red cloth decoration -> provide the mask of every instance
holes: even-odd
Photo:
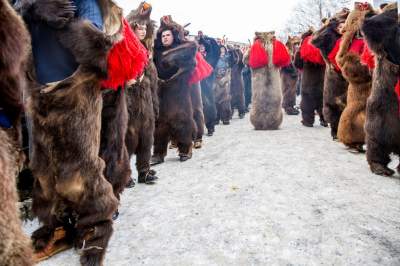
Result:
[[[267,52],[262,44],[260,40],[256,40],[250,49],[249,62],[249,66],[253,69],[264,67],[268,64],[269,56]],[[277,67],[285,67],[289,65],[291,61],[291,59],[286,47],[283,43],[277,40],[273,40],[273,54],[272,63]]]
[[[203,55],[199,52],[197,52],[196,55],[196,66],[189,81],[189,85],[192,85],[203,80],[204,79],[210,76],[213,70],[212,66],[204,59]]]
[[[250,49],[249,60],[249,66],[253,69],[255,69],[263,67],[267,65],[268,63],[268,54],[265,49],[260,40],[256,40],[253,44]]]
[[[361,56],[364,50],[365,43],[364,39],[360,39],[354,38],[349,48],[349,52],[352,52],[356,54]]]
[[[341,38],[339,38],[336,42],[334,47],[330,53],[329,52],[328,58],[329,62],[333,65],[335,70],[339,72],[341,71],[339,65],[338,65],[336,60],[336,56],[339,50],[341,41]]]
[[[303,41],[300,48],[300,55],[301,57],[304,61],[314,63],[314,64],[325,65],[325,63],[319,49],[315,47],[315,46],[311,44],[312,36],[307,36]]]
[[[395,90],[394,90],[397,96],[398,104],[398,113],[400,117],[400,76],[398,80],[398,81],[395,87]]]
[[[291,58],[287,49],[285,45],[281,42],[277,40],[274,40],[273,45],[273,64],[277,67],[285,67],[291,64]]]
[[[103,88],[117,90],[119,86],[124,86],[127,81],[135,79],[142,74],[148,61],[148,55],[146,49],[138,39],[130,27],[128,22],[123,18],[123,39],[117,43],[112,47],[108,55],[108,76],[107,80],[103,80],[101,84]]]
[[[363,53],[361,55],[361,63],[367,66],[368,66],[368,68],[372,70],[373,69],[375,68],[375,57],[371,50],[369,48],[367,44],[364,47]]]

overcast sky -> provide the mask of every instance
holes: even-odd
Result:
[[[203,0],[199,1],[189,0],[149,0],[148,2],[153,5],[152,18],[158,22],[162,15],[172,15],[173,19],[181,24],[192,23],[188,28],[191,34],[197,34],[197,31],[201,29],[207,35],[215,37],[222,37],[225,33],[229,40],[247,42],[247,39],[252,38],[254,31],[264,31],[277,30],[282,29],[290,11],[298,0],[286,0],[282,1],[268,0],[251,0],[241,1],[215,0]],[[141,1],[129,0],[115,0],[124,10],[125,15],[138,6]]]
[[[255,31],[261,31],[282,30],[287,19],[293,7],[300,0],[249,0],[239,1],[217,0],[203,0],[199,1],[191,0],[147,0],[153,7],[152,18],[159,23],[160,16],[167,15],[172,15],[173,19],[181,24],[192,23],[188,28],[191,34],[197,34],[197,30],[202,30],[207,35],[214,37],[221,37],[225,34],[229,40],[245,42],[253,37]],[[133,0],[115,0],[124,10],[126,16],[132,9],[136,9],[141,1]],[[371,0],[366,1],[373,2]]]

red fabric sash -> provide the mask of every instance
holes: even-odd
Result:
[[[304,61],[314,63],[314,64],[325,65],[325,63],[319,49],[315,47],[315,46],[311,44],[312,36],[307,36],[303,41],[300,48],[300,56]]]
[[[131,29],[128,22],[123,18],[123,39],[114,45],[111,49],[108,55],[108,76],[107,80],[103,80],[101,84],[104,89],[110,89],[117,90],[119,86],[124,86],[127,81],[135,79],[142,74],[148,61],[147,50],[141,43]]]
[[[249,60],[249,66],[253,69],[255,69],[263,67],[267,65],[268,63],[268,54],[262,44],[260,40],[256,40],[253,44],[250,49]]]
[[[369,48],[367,44],[364,46],[364,50],[362,54],[361,55],[361,63],[367,66],[371,70],[375,68],[375,57],[374,55]]]
[[[212,66],[204,59],[203,55],[199,52],[197,52],[196,55],[196,66],[189,81],[189,85],[192,85],[203,80],[204,79],[210,76],[213,70]]]
[[[329,62],[334,66],[334,68],[337,72],[341,72],[339,65],[338,65],[336,60],[336,56],[339,50],[341,41],[341,38],[339,38],[336,42],[334,47],[330,53],[329,52],[328,58]]]
[[[397,98],[398,106],[398,114],[400,117],[400,76],[398,80],[398,81],[395,87],[395,90],[394,90],[396,94]]]
[[[249,66],[253,69],[264,67],[268,64],[269,56],[267,52],[262,44],[260,40],[256,40],[250,49],[249,60]],[[283,43],[277,40],[273,40],[273,54],[272,63],[277,67],[281,68],[289,65],[291,61],[290,56],[286,47]]]
[[[277,40],[274,40],[273,45],[273,64],[279,68],[288,66],[291,62],[291,58],[289,54],[288,50],[285,45],[281,42]]]

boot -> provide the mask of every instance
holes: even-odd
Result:
[[[50,239],[48,239],[47,245],[42,248],[38,249],[35,250],[34,255],[34,261],[37,263],[41,261],[45,260],[61,252],[71,248],[73,247],[72,239],[68,239],[66,230],[62,227],[57,227],[52,234],[52,235]],[[35,233],[39,231],[40,229],[36,231],[32,237],[33,238],[34,246],[37,241],[41,241],[41,239],[35,239]]]
[[[158,181],[158,177],[156,176],[154,171],[149,170],[148,172],[143,172],[139,173],[138,179],[138,183],[142,183],[149,185],[154,184],[157,179]]]
[[[153,165],[157,165],[159,164],[164,163],[164,158],[160,157],[162,156],[157,155],[153,155],[150,162],[150,165],[155,166]]]
[[[190,154],[179,154],[180,160],[182,162],[184,162],[192,158],[192,155]]]
[[[223,125],[230,125],[230,121],[228,119],[227,121],[223,121]]]
[[[239,119],[243,119],[245,117],[245,113],[240,113],[239,115]]]
[[[299,113],[299,110],[298,110],[293,107],[289,107],[285,109],[286,114],[289,115],[299,115],[300,111]]]
[[[192,146],[196,149],[200,149],[202,146],[202,140],[198,140],[194,141],[194,146]]]
[[[135,182],[132,177],[131,179],[130,177],[130,179],[126,185],[125,187],[127,188],[131,188],[135,187]]]

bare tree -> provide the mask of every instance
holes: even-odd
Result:
[[[344,7],[349,7],[352,2],[351,0],[301,0],[294,8],[286,24],[283,34],[287,36],[288,35],[295,35],[299,34],[308,30],[310,26],[317,28],[321,26],[321,22],[323,18],[329,17]]]

